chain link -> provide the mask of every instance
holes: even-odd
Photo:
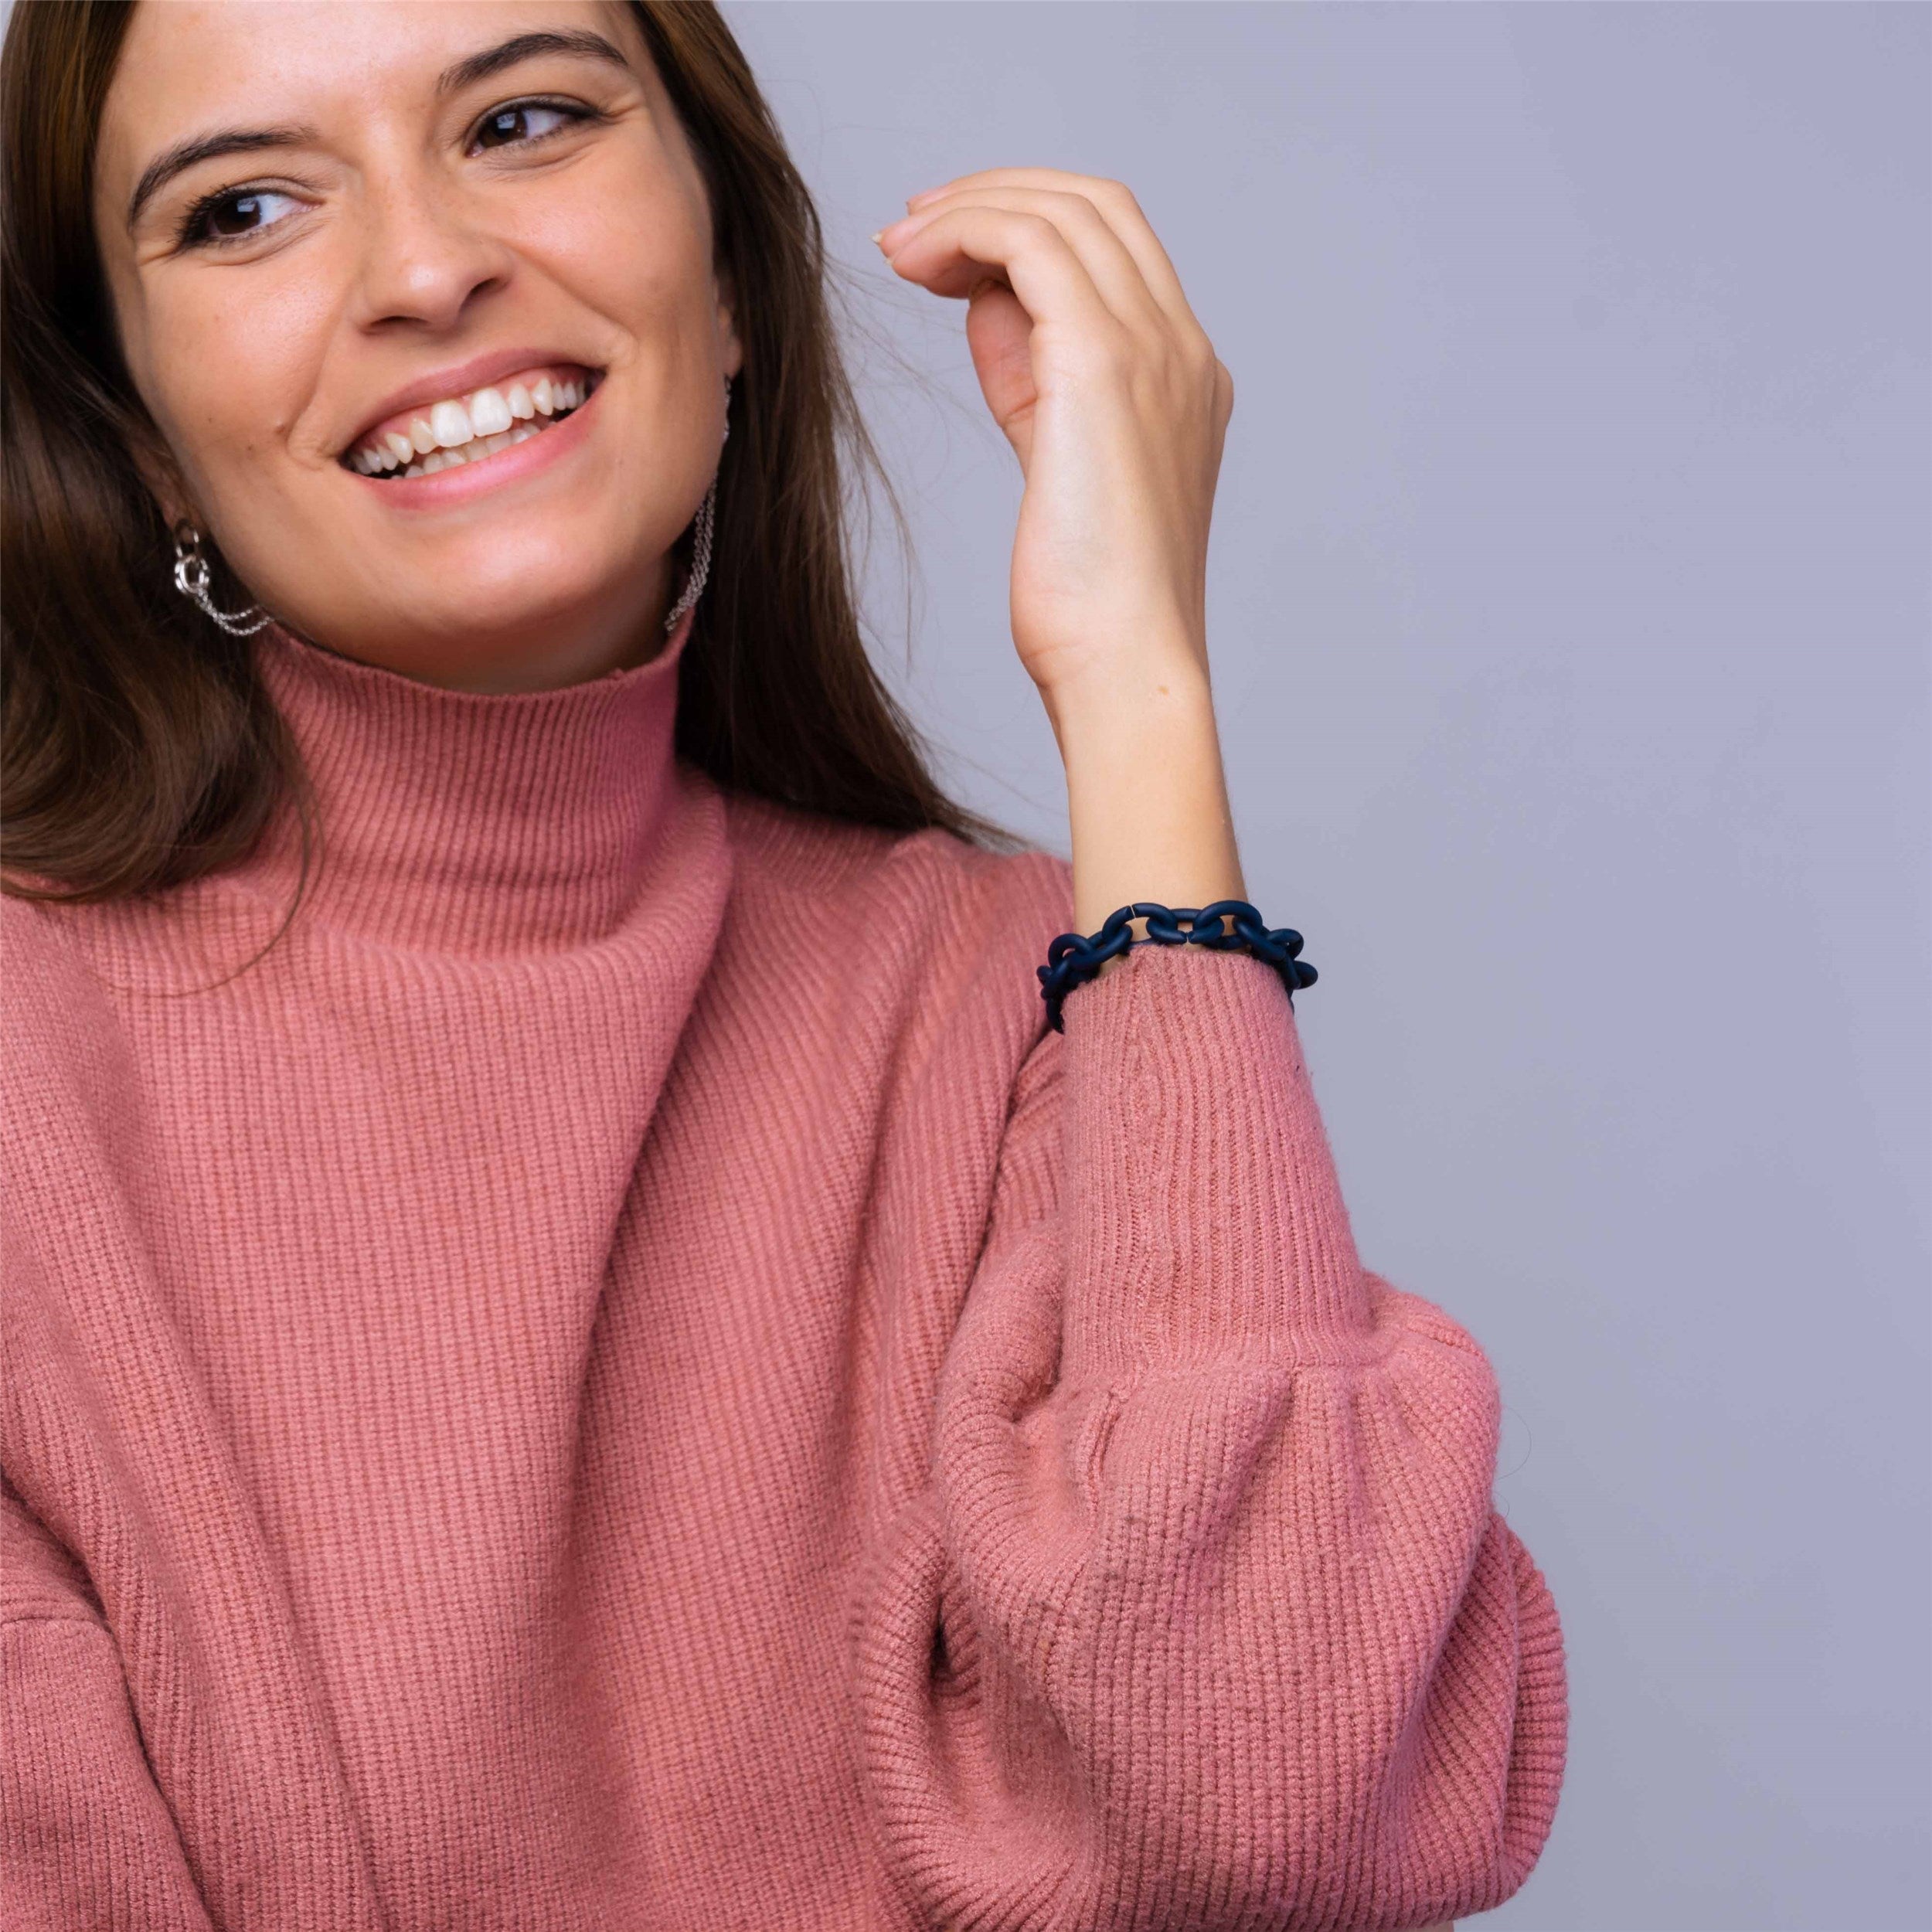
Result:
[[[667,634],[696,602],[707,582],[712,559],[718,477],[715,473],[695,519],[692,558],[685,588],[663,622]],[[723,379],[725,421],[721,443],[728,442],[730,430],[729,413],[733,379],[727,376]]]
[[[207,560],[201,549],[199,533],[190,530],[185,541],[179,530],[175,536],[175,560],[173,573],[177,588],[196,604],[213,622],[233,635],[251,635],[273,621],[270,614],[255,606],[241,613],[226,614],[215,607],[209,594],[210,574]]]
[[[1063,1032],[1063,1001],[1074,987],[1097,975],[1107,961],[1138,944],[1196,943],[1219,951],[1246,949],[1275,969],[1282,978],[1291,1008],[1294,992],[1314,984],[1319,975],[1313,965],[1299,960],[1303,935],[1291,928],[1267,929],[1256,907],[1244,900],[1221,900],[1201,909],[1172,909],[1156,903],[1138,902],[1116,909],[1091,937],[1070,932],[1056,936],[1049,945],[1047,964],[1037,968],[1050,1026]],[[1147,920],[1146,937],[1138,940],[1131,937],[1130,921],[1137,916]],[[1233,930],[1223,932],[1224,916]]]

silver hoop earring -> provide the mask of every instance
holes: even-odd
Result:
[[[253,634],[272,621],[270,615],[254,605],[240,614],[224,614],[215,607],[209,595],[209,568],[201,546],[201,536],[190,523],[178,526],[174,532],[175,555],[173,576],[178,590],[196,603],[214,623],[232,634],[240,636]]]
[[[685,588],[665,620],[664,628],[667,634],[696,603],[707,582],[712,556],[718,477],[715,473],[694,520],[692,560]],[[729,411],[732,378],[724,377],[725,420],[723,440],[728,441],[730,433]]]

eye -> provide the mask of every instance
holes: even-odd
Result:
[[[217,246],[247,240],[266,231],[273,223],[257,219],[263,204],[277,200],[292,201],[294,197],[267,189],[245,188],[221,190],[202,198],[188,210],[179,230],[179,240],[184,247]],[[217,224],[233,219],[247,224],[236,233],[223,233]]]
[[[478,128],[478,140],[493,134],[509,136],[500,145],[532,145],[551,138],[569,125],[603,117],[594,110],[562,102],[529,100],[511,103],[492,111]],[[562,117],[563,125],[534,133],[517,134],[517,124],[546,116]]]

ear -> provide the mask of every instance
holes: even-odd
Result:
[[[202,527],[171,451],[158,431],[145,423],[129,432],[126,442],[129,456],[142,482],[157,505],[168,529],[173,530],[185,520]]]
[[[716,313],[721,366],[725,375],[735,379],[743,369],[743,350],[736,331],[736,291],[735,281],[729,268],[721,267],[715,272],[718,296]]]

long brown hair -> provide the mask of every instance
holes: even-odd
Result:
[[[309,849],[313,804],[293,741],[253,672],[248,641],[209,624],[172,586],[172,538],[129,452],[162,444],[124,362],[94,234],[90,195],[97,129],[134,0],[20,0],[0,51],[0,298],[4,500],[0,509],[0,815],[7,869],[0,890],[19,897],[83,902],[148,895],[222,869],[247,856],[286,798],[296,801]],[[697,157],[711,197],[719,267],[733,280],[743,355],[718,492],[715,564],[680,665],[675,748],[725,787],[830,817],[896,830],[943,827],[981,848],[1011,851],[1025,841],[944,796],[928,770],[920,737],[869,662],[852,596],[846,468],[880,485],[903,539],[906,525],[856,406],[832,322],[819,217],[741,51],[712,0],[629,0]],[[249,601],[210,540],[211,591],[224,609]]]

